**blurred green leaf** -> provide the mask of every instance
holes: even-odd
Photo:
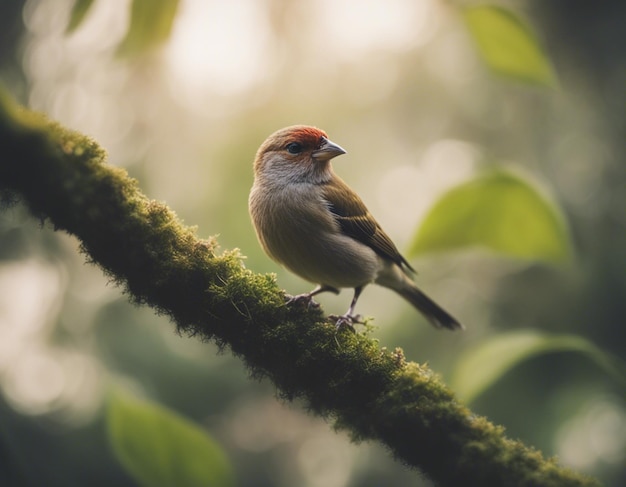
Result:
[[[126,56],[134,56],[145,52],[160,45],[169,38],[178,7],[178,0],[133,0],[131,10],[131,15],[130,26],[126,35],[118,48],[117,55]]]
[[[514,367],[522,362],[540,354],[562,352],[576,352],[586,356],[597,364],[606,372],[623,385],[626,385],[626,372],[622,363],[583,338],[575,335],[549,335],[530,330],[500,334],[491,338],[479,346],[463,354],[456,364],[454,372],[452,376],[451,385],[459,398],[469,403],[492,385]]]
[[[69,34],[76,30],[82,23],[86,15],[93,3],[93,0],[76,0],[73,7],[70,15],[70,19],[68,25],[66,29],[66,34]]]
[[[235,485],[231,466],[221,447],[197,426],[163,407],[114,391],[108,403],[106,416],[109,439],[116,457],[137,482],[144,487],[196,487],[201,486],[218,487]]]
[[[464,8],[464,18],[470,32],[477,44],[480,53],[487,65],[496,72],[516,79],[541,85],[552,87],[556,85],[556,76],[549,60],[542,50],[528,25],[512,12],[501,7],[484,5]]]
[[[429,212],[419,229],[410,248],[410,255],[475,246],[481,246],[519,258],[553,261],[566,260],[570,255],[570,243],[565,223],[555,207],[548,202],[531,184],[518,176],[506,171],[495,171],[460,185],[446,193]]]

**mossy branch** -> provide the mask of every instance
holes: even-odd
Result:
[[[565,469],[517,441],[506,438],[502,429],[471,413],[427,366],[406,362],[401,350],[387,351],[363,335],[346,332],[335,333],[335,327],[325,322],[321,311],[286,307],[283,294],[271,276],[257,274],[244,267],[236,251],[217,255],[215,240],[199,240],[191,229],[182,225],[166,205],[147,199],[124,170],[106,165],[104,152],[93,140],[48,121],[42,116],[18,107],[0,93],[0,190],[19,196],[36,216],[77,237],[89,258],[126,289],[134,302],[146,304],[171,317],[181,332],[216,341],[243,359],[254,375],[271,379],[286,399],[302,398],[316,414],[334,419],[337,427],[348,430],[356,440],[380,440],[400,461],[419,469],[441,486],[597,486],[595,481]]]

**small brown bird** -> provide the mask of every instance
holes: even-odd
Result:
[[[376,221],[360,198],[332,169],[331,159],[347,152],[338,145],[330,141],[324,131],[310,126],[297,125],[284,128],[269,136],[258,150],[254,163],[255,180],[249,196],[249,210],[259,240],[265,252],[273,259],[300,277],[318,285],[313,291],[290,299],[311,304],[313,296],[326,291],[338,293],[341,288],[354,288],[354,296],[347,313],[337,318],[337,327],[358,322],[359,318],[353,314],[360,293],[367,284],[375,283],[396,291],[416,308],[435,326],[453,330],[463,328],[461,324],[417,288],[411,277],[415,271]]]

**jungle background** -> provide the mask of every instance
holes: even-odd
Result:
[[[261,252],[247,215],[247,196],[252,180],[251,163],[258,145],[275,129],[298,122],[320,126],[349,153],[334,162],[335,170],[360,193],[373,213],[419,271],[418,283],[466,325],[466,332],[455,334],[434,330],[394,293],[371,286],[362,295],[358,311],[374,318],[374,334],[385,347],[402,346],[408,359],[427,363],[453,385],[468,367],[477,365],[497,371],[482,390],[470,397],[473,410],[506,427],[509,434],[612,486],[626,484],[626,416],[623,384],[601,362],[623,360],[626,283],[626,176],[624,154],[626,97],[626,7],[623,2],[515,1],[499,3],[528,21],[555,73],[548,86],[495,74],[482,60],[457,4],[438,0],[299,1],[265,0],[154,2],[170,12],[171,29],[130,28],[131,9],[128,0],[95,1],[73,29],[70,22],[74,1],[4,1],[0,5],[0,79],[4,89],[21,103],[97,140],[108,152],[110,163],[126,168],[149,197],[164,201],[203,237],[217,234],[223,249],[240,248],[251,270],[277,273],[279,284],[293,294],[307,291],[311,286],[281,269]],[[251,380],[241,362],[209,344],[175,334],[172,324],[149,309],[135,306],[94,266],[86,264],[75,239],[42,225],[18,205],[0,212],[0,478],[2,485],[137,485],[116,457],[107,434],[106,405],[111,387],[121,387],[192,420],[216,441],[234,471],[235,486],[330,486],[431,485],[374,444],[356,445],[296,404],[282,403],[270,383]],[[563,215],[571,248],[566,259],[517,259],[480,248],[430,253],[414,251],[417,232],[435,203],[451,189],[491,167],[509,167],[527,176]],[[328,313],[343,313],[351,297],[345,292],[319,298]],[[483,359],[475,353],[491,345],[498,352]],[[523,345],[536,336],[548,337],[533,348]],[[501,364],[517,353],[517,359],[511,367]]]

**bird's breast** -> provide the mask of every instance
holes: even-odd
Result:
[[[367,246],[342,233],[339,225],[330,211],[318,185],[306,184],[267,188],[255,183],[250,195],[250,213],[260,242],[267,254],[296,274],[310,282],[338,287],[354,287],[366,284],[374,280],[381,266],[380,258]]]

